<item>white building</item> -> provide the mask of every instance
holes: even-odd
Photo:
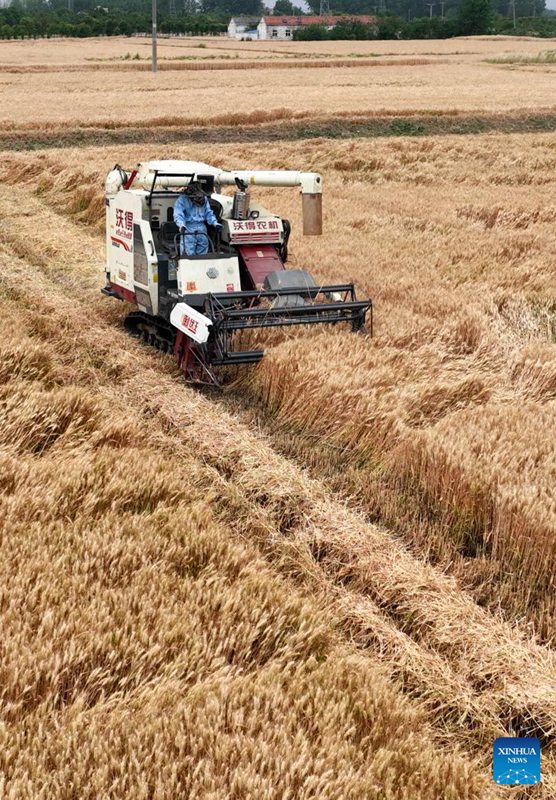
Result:
[[[228,37],[241,40],[242,39],[254,39],[258,38],[257,26],[260,19],[259,17],[232,17],[228,26]]]

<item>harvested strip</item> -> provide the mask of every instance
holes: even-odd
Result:
[[[419,58],[393,58],[388,60],[379,58],[361,59],[321,59],[281,61],[280,60],[218,61],[201,60],[197,62],[188,61],[162,60],[158,61],[158,69],[164,71],[180,71],[266,69],[295,69],[299,68],[310,69],[346,67],[403,66],[413,66],[449,63],[448,60]],[[118,62],[116,63],[101,63],[68,65],[46,64],[22,66],[0,65],[0,73],[17,74],[37,73],[115,71],[151,71],[151,65],[147,62]]]
[[[383,115],[370,114],[367,119],[352,115],[344,117],[337,113],[333,118],[312,117],[309,112],[290,112],[278,118],[286,120],[294,118],[294,122],[286,121],[275,124],[265,122],[264,112],[254,112],[254,116],[262,116],[261,123],[247,124],[239,120],[232,125],[217,120],[207,127],[180,121],[167,124],[165,120],[153,125],[119,127],[118,123],[108,122],[105,127],[78,126],[54,132],[23,128],[0,130],[0,147],[6,150],[30,150],[48,148],[84,147],[141,142],[162,144],[179,142],[202,143],[234,143],[284,141],[326,138],[333,139],[446,135],[463,135],[493,132],[512,133],[551,132],[556,130],[556,116],[555,112],[503,114],[460,113],[456,114],[390,113]]]

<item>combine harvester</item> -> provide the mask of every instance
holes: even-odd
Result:
[[[214,367],[256,363],[264,356],[261,349],[236,349],[242,342],[241,331],[297,325],[350,323],[352,331],[364,331],[367,311],[373,324],[371,300],[357,300],[353,284],[318,286],[308,271],[297,269],[285,270],[290,223],[250,200],[249,186],[299,187],[302,195],[304,235],[322,234],[322,182],[320,174],[289,171],[225,171],[199,162],[179,161],[154,161],[140,164],[129,175],[118,166],[108,174],[106,182],[106,244],[107,254],[105,295],[128,301],[139,307],[124,320],[127,331],[159,349],[173,353],[188,381],[218,384]],[[173,219],[173,209],[181,189],[193,181],[200,183],[221,228],[207,228],[208,254],[188,256],[180,254],[182,235]],[[236,186],[233,196],[220,193],[224,186]]]

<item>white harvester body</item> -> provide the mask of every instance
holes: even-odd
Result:
[[[320,323],[350,322],[353,330],[362,330],[371,301],[356,301],[353,284],[319,287],[306,270],[285,270],[290,223],[251,199],[250,187],[298,187],[302,195],[303,234],[318,235],[322,232],[322,179],[316,172],[224,170],[196,161],[145,161],[129,174],[117,166],[106,178],[106,294],[133,303],[139,309],[126,318],[126,328],[146,341],[175,354],[187,378],[216,380],[211,367],[243,363],[256,363],[262,356],[262,350],[234,350],[240,330],[267,327]],[[193,182],[199,183],[220,227],[195,234],[177,228],[173,214],[181,189]],[[199,255],[185,255],[185,237],[203,235],[209,252]],[[237,185],[233,196],[223,193],[223,187]]]

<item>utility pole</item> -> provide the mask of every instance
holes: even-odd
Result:
[[[68,0],[68,11],[73,11],[73,0]]]
[[[435,4],[436,3],[425,3],[429,8],[430,14],[429,12],[429,16],[432,20],[433,14],[433,8]]]
[[[516,15],[515,0],[509,0],[508,12],[508,16],[512,16],[513,20],[513,27],[516,28]]]
[[[441,18],[444,19],[444,14],[445,0],[440,0],[441,10]]]
[[[155,73],[157,72],[157,0],[152,0],[152,72]]]
[[[322,16],[326,16],[330,15],[330,5],[329,0],[320,0],[320,6],[319,15]]]

